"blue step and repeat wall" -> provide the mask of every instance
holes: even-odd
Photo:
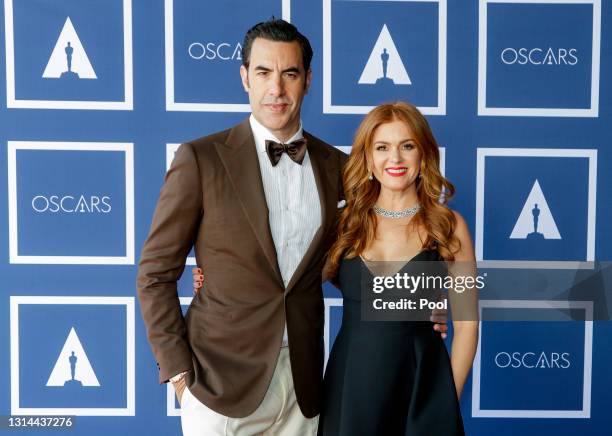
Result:
[[[179,410],[171,388],[157,384],[157,368],[147,342],[135,292],[136,267],[166,170],[179,143],[232,126],[245,118],[250,108],[239,79],[240,45],[246,28],[273,15],[295,23],[314,45],[313,84],[303,107],[304,128],[347,151],[362,116],[380,102],[401,99],[416,103],[429,120],[442,149],[442,169],[459,191],[452,204],[468,221],[475,243],[477,259],[485,266],[518,266],[535,261],[556,261],[560,269],[575,261],[612,260],[611,105],[611,46],[612,2],[607,0],[256,0],[3,0],[4,68],[0,68],[0,126],[0,289],[0,415],[74,415],[73,435],[135,434],[168,435],[180,433]],[[609,322],[588,321],[567,323],[482,323],[479,353],[460,403],[468,435],[610,435],[612,329]],[[339,291],[325,285],[327,352],[338,330],[342,311]],[[507,310],[548,307],[535,296],[503,307]],[[192,294],[189,273],[180,282],[181,303],[186,310]],[[482,302],[481,311],[497,308],[495,302]]]

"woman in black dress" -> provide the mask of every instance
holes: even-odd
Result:
[[[430,322],[414,321],[365,321],[362,317],[361,289],[363,272],[371,275],[368,268],[373,261],[400,261],[401,271],[418,276],[423,270],[424,261],[453,261],[457,264],[474,262],[474,253],[467,225],[461,216],[445,205],[455,189],[441,174],[439,168],[439,148],[424,117],[414,106],[400,102],[376,107],[366,116],[359,127],[343,177],[346,205],[340,216],[338,240],[329,252],[327,272],[342,292],[344,301],[342,325],[332,349],[325,373],[323,405],[319,423],[319,435],[334,436],[374,435],[448,436],[465,434],[458,401],[474,357],[478,334],[478,321],[474,318],[453,321],[454,333],[450,360],[441,335],[433,330]],[[477,301],[470,296],[469,305],[475,305]],[[453,292],[449,293],[453,310]]]

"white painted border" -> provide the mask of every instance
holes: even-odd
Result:
[[[472,417],[501,418],[590,418],[591,402],[592,362],[593,327],[593,301],[559,301],[537,300],[480,300],[479,305],[479,314],[482,319],[482,308],[502,308],[521,309],[530,308],[553,309],[583,309],[585,313],[585,319],[590,321],[585,321],[583,377],[583,394],[581,410],[503,410],[481,409],[480,405],[481,377],[481,348],[482,320],[480,323],[478,345],[472,371],[473,378],[472,389]]]
[[[10,306],[11,388],[11,415],[62,415],[85,416],[135,416],[135,320],[134,297],[87,297],[77,296],[73,297],[67,296],[10,296]],[[28,408],[20,407],[19,386],[20,381],[19,366],[19,306],[28,304],[45,305],[125,305],[126,311],[126,395],[126,408]]]
[[[66,264],[133,265],[135,260],[134,217],[134,168],[133,143],[80,142],[12,141],[8,141],[8,168],[9,228],[9,256],[11,264]],[[18,241],[17,176],[17,163],[16,159],[17,150],[87,151],[120,151],[125,153],[125,172],[126,220],[125,229],[126,233],[125,256],[19,256]]]
[[[483,259],[484,232],[485,160],[486,156],[497,157],[538,157],[561,158],[587,158],[589,162],[588,187],[587,234],[586,262],[593,262],[595,258],[595,242],[597,171],[597,149],[559,149],[537,148],[479,148],[477,150],[476,206],[476,233],[475,237],[476,259],[481,267],[501,268],[505,266],[515,268],[541,268],[543,264],[553,264],[559,268],[575,269],[577,265],[585,268],[584,261],[527,261]]]
[[[179,143],[166,143],[166,172],[169,169],[174,158],[175,154],[177,150],[181,144]],[[196,258],[192,256],[188,256],[186,260],[186,265],[195,266],[197,265]]]
[[[479,42],[478,59],[478,116],[513,116],[568,117],[598,117],[599,99],[600,65],[601,30],[601,0],[479,0],[479,31],[478,38]],[[589,109],[563,108],[512,108],[488,107],[486,103],[487,69],[487,28],[488,24],[487,13],[488,3],[531,4],[593,4],[592,62],[591,69],[591,100]]]
[[[13,0],[5,0],[5,35],[6,57],[7,97],[7,108],[53,109],[120,110],[133,110],[133,76],[132,43],[132,5],[131,0],[123,0],[124,56],[124,89],[125,95],[123,101],[99,101],[87,100],[79,101],[57,100],[30,100],[16,99],[15,94],[14,36],[13,7]]]
[[[165,67],[166,109],[168,111],[183,111],[206,112],[241,112],[250,113],[251,109],[249,104],[227,103],[207,103],[203,102],[197,103],[183,103],[175,101],[174,88],[174,31],[173,6],[174,0],[165,0],[164,14],[165,30]],[[281,4],[282,18],[286,21],[290,22],[290,6],[291,0],[282,0]]]
[[[355,105],[334,105],[332,102],[332,33],[331,0],[323,0],[323,114],[366,114],[375,107],[373,106]],[[395,0],[406,2],[427,2],[438,3],[439,12],[438,21],[439,34],[438,35],[438,105],[433,107],[419,107],[419,110],[425,115],[446,115],[446,72],[447,42],[447,0]],[[390,0],[379,0],[377,1],[384,2]]]

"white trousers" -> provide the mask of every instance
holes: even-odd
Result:
[[[183,391],[181,404],[181,423],[184,436],[247,436],[258,435],[303,436],[316,435],[318,422],[318,416],[310,419],[304,417],[298,405],[295,393],[289,358],[289,351],[288,347],[282,347],[280,353],[276,367],[269,387],[261,404],[251,415],[241,418],[230,418],[215,412],[203,404],[189,392],[188,387]]]

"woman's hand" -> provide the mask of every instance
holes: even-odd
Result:
[[[448,327],[448,317],[446,309],[436,309],[438,308],[432,310],[432,313],[430,317],[430,321],[434,323],[433,329],[441,334],[442,339],[446,339],[447,335]]]
[[[193,283],[193,291],[194,295],[198,293],[202,287],[204,278],[203,271],[202,269],[198,267],[194,267],[193,269],[192,267]]]

